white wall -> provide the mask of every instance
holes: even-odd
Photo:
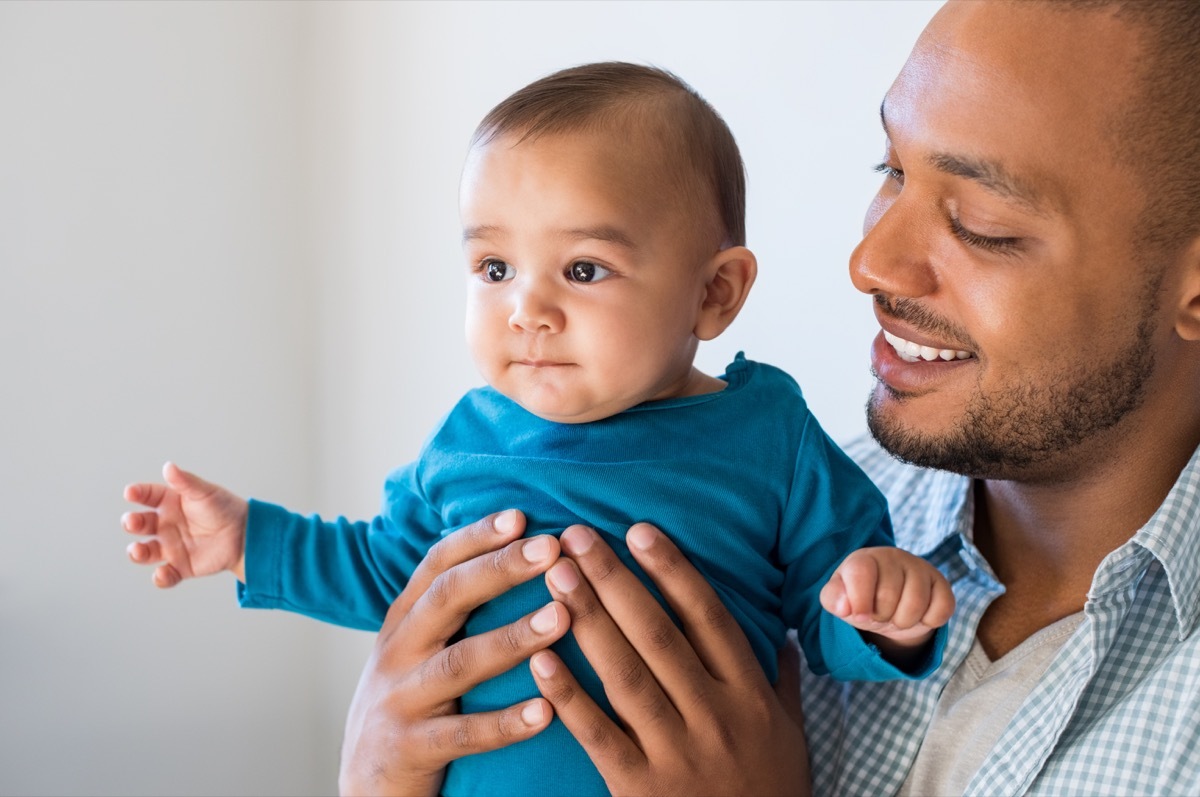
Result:
[[[760,257],[760,279],[742,317],[724,337],[702,348],[701,365],[717,373],[737,349],[792,370],[835,438],[858,433],[868,381],[866,351],[874,330],[868,303],[849,286],[845,265],[878,177],[869,170],[881,153],[877,104],[936,3],[884,2],[368,3],[0,3],[0,497],[9,526],[0,537],[0,794],[299,794],[333,792],[340,723],[371,637],[284,615],[236,610],[231,579],[211,579],[159,593],[123,555],[121,486],[153,476],[168,457],[239,490],[308,511],[366,516],[374,511],[385,471],[413,456],[428,428],[475,379],[462,342],[456,184],[466,141],[477,120],[507,93],[556,68],[592,60],[623,59],[661,64],[690,81],[723,113],[741,144],[750,174],[749,242]]]

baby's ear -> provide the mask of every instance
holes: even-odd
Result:
[[[1176,332],[1185,340],[1200,341],[1200,236],[1185,251],[1181,270],[1182,278],[1181,290],[1178,295],[1178,312],[1175,325]]]
[[[757,275],[757,261],[753,253],[743,245],[720,250],[704,268],[708,277],[702,302],[697,317],[694,333],[699,340],[711,340],[721,334],[733,321],[741,310]]]

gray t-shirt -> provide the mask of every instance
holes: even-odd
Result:
[[[1037,632],[995,662],[989,660],[977,638],[969,654],[947,684],[937,703],[934,715],[914,764],[899,793],[901,797],[945,797],[962,794],[1009,723],[1065,642],[1078,628],[1084,617],[1082,612],[1068,616]]]

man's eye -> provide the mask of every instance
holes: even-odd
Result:
[[[597,282],[606,278],[612,274],[610,270],[602,266],[592,262],[586,261],[579,261],[571,265],[568,270],[568,278],[573,281],[585,283]]]
[[[1019,248],[1022,240],[1018,237],[1005,237],[985,236],[974,233],[963,226],[959,219],[950,216],[949,221],[950,229],[954,235],[969,246],[993,252],[1010,252]]]
[[[891,166],[885,162],[876,165],[873,170],[884,175],[888,179],[893,180],[903,186],[904,178],[904,170]]]
[[[483,273],[486,280],[492,282],[500,282],[511,280],[515,275],[515,270],[508,264],[503,261],[495,260],[486,260],[481,265]]]

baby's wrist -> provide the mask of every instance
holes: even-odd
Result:
[[[912,672],[921,668],[928,658],[932,648],[935,631],[931,629],[915,636],[911,635],[911,630],[894,637],[883,634],[863,631],[861,632],[865,640],[876,647],[884,659],[901,671]]]

